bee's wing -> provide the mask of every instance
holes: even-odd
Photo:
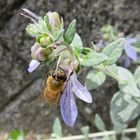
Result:
[[[73,91],[77,97],[84,101],[88,103],[92,103],[92,97],[90,93],[86,88],[87,87],[84,87],[77,79],[75,71],[71,76],[71,78],[70,79],[73,86],[72,85]]]
[[[71,127],[73,126],[76,120],[78,113],[77,107],[76,104],[74,95],[72,89],[71,91],[72,86],[71,88],[71,83],[69,80],[62,95],[60,101],[61,113],[64,120],[65,124]]]

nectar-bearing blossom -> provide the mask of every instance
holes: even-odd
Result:
[[[81,54],[76,51],[77,49],[78,51],[77,45],[75,41],[73,43],[73,39],[74,40],[80,39],[75,36],[76,32],[76,22],[72,22],[66,33],[64,32],[62,18],[60,18],[58,13],[56,12],[48,12],[44,17],[44,18],[39,17],[30,11],[26,9],[23,9],[24,13],[22,15],[29,18],[33,21],[33,23],[28,25],[26,29],[29,35],[36,38],[36,42],[31,48],[31,55],[32,59],[29,65],[28,71],[31,73],[32,72],[39,67],[40,64],[49,64],[49,68],[55,71],[50,75],[49,75],[45,83],[44,92],[44,96],[47,102],[52,104],[60,102],[61,115],[66,125],[72,127],[75,123],[78,113],[78,111],[75,99],[77,97],[82,100],[88,103],[92,103],[92,97],[90,93],[77,79],[77,75],[80,71],[81,66],[79,58]],[[80,44],[80,50],[82,50],[82,46]],[[67,41],[69,37],[71,41]],[[54,66],[55,66],[55,70],[54,70]]]
[[[74,124],[76,120],[78,113],[77,104],[76,106],[75,97],[76,96],[80,99],[88,103],[92,103],[92,99],[91,95],[87,89],[77,80],[76,74],[74,71],[73,73],[70,77],[69,81],[66,84],[65,90],[64,91],[60,99],[60,101],[61,113],[65,123],[69,126],[72,127]]]

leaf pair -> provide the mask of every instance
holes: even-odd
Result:
[[[114,64],[121,55],[123,50],[123,46],[124,40],[122,37],[121,39],[119,39],[111,43],[104,48],[101,53],[98,53],[94,51],[89,53],[85,58],[82,63],[83,66],[90,67],[96,66],[101,64],[102,62],[105,65],[110,65]]]

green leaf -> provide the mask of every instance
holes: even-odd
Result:
[[[73,20],[70,24],[64,36],[64,40],[69,44],[71,44],[71,42],[72,42],[76,32],[76,20]]]
[[[99,71],[96,71],[92,70],[88,73],[85,84],[88,90],[94,89],[98,87],[103,84],[106,78],[106,76],[103,72]]]
[[[131,139],[125,136],[123,136],[121,140],[131,140]]]
[[[99,115],[97,113],[95,116],[95,124],[97,128],[101,131],[104,131],[105,129],[105,125],[103,121]]]
[[[136,125],[137,129],[137,133],[136,131],[137,137],[137,139],[140,140],[140,118],[137,123],[137,127]]]
[[[106,60],[108,59],[108,57],[102,53],[91,52],[88,54],[87,55],[81,63],[83,66],[89,67],[96,66],[102,63]]]
[[[120,77],[118,77],[118,70],[117,65],[114,64],[112,65],[105,66],[105,67],[104,71],[106,75],[107,73],[107,75],[112,77],[117,80],[120,81]]]
[[[110,113],[111,117],[113,123],[116,124],[117,127],[117,124],[119,129],[121,125],[122,124],[135,119],[140,113],[139,106],[140,108],[140,104],[139,104],[132,98],[129,99],[129,103],[127,100],[126,102],[125,95],[126,97],[125,93],[121,92],[117,92],[119,93],[116,93],[113,97],[111,101],[110,109]]]
[[[86,127],[82,127],[81,130],[84,136],[84,140],[88,140],[89,128],[89,126],[84,126]]]
[[[118,113],[118,114],[122,120],[124,122],[128,122],[129,120],[133,120],[133,118],[136,118],[135,115],[137,116],[137,112],[134,110],[137,108],[138,104],[136,102],[130,101],[132,102],[128,104],[123,110]]]
[[[136,97],[140,97],[140,92],[137,87],[136,83],[133,76],[131,72],[126,69],[122,67],[118,67],[118,76],[121,77],[122,80],[126,82],[121,83],[123,82],[121,82],[119,83],[119,87],[121,91],[122,91],[126,94],[129,94]]]
[[[70,46],[72,46],[72,48],[78,48],[83,49],[83,44],[80,36],[76,33],[75,34],[75,35],[72,42],[71,42]]]
[[[62,127],[60,121],[58,117],[56,117],[53,125],[53,133],[54,133],[56,138],[58,138],[62,137]]]
[[[12,131],[11,131],[9,135],[9,139],[16,140],[20,137],[24,138],[25,134],[24,135],[23,131],[19,130],[14,130]]]
[[[107,57],[108,55],[108,58],[105,63],[106,65],[110,65],[114,64],[121,55],[123,50],[124,38],[120,38],[122,39],[119,39],[109,44],[103,49],[102,53],[104,53]]]
[[[34,24],[29,24],[26,28],[27,33],[31,36],[33,37],[37,37],[41,35],[39,31],[37,26]]]
[[[137,123],[137,127],[136,125],[137,129],[137,133],[136,131],[137,137],[137,139],[140,140],[140,118]]]
[[[110,140],[117,140],[115,133],[114,135],[112,135],[110,136]]]
[[[104,136],[102,140],[111,140],[109,136]]]
[[[140,66],[135,70],[134,74],[134,78],[139,89],[140,89]]]

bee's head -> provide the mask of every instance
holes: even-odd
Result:
[[[50,75],[58,81],[65,81],[67,78],[66,71],[59,67],[57,71],[50,71]]]

